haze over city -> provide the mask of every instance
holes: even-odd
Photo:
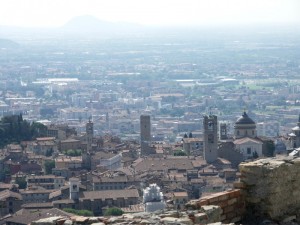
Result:
[[[253,0],[249,1],[243,0],[229,0],[225,1],[219,0],[155,0],[151,1],[141,0],[128,0],[124,1],[120,0],[101,1],[97,0],[27,0],[23,1],[15,0],[2,0],[0,4],[0,25],[30,27],[54,27],[61,26],[72,18],[77,16],[88,15],[94,16],[101,20],[112,22],[124,22],[135,23],[144,25],[167,26],[187,26],[220,25],[258,24],[265,23],[300,23],[300,2],[296,0]]]
[[[0,0],[0,224],[15,225],[39,225],[170,224],[206,224],[281,225],[300,224],[300,58],[300,0],[290,0],[118,0]]]

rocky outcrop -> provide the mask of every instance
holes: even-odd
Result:
[[[114,217],[84,217],[80,216],[70,217],[51,217],[32,222],[31,225],[74,225],[78,224],[85,225],[104,225],[112,224],[116,225],[127,224],[158,224],[179,225],[184,224],[182,225],[205,224],[216,223],[216,225],[220,225],[223,224],[219,222],[221,218],[222,209],[218,206],[212,206],[203,206],[198,209],[189,210],[185,211],[166,211],[168,210],[161,211],[157,211],[153,213],[145,213],[147,212],[128,214],[123,214],[122,216]]]

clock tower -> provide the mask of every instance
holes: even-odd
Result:
[[[218,159],[218,131],[217,116],[213,115],[208,115],[210,116],[204,116],[203,122],[204,132],[204,159],[208,162],[206,163],[211,163]]]

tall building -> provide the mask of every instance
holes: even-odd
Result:
[[[86,149],[82,154],[82,161],[83,167],[89,170],[91,169],[91,154],[93,138],[94,134],[93,129],[93,123],[90,119],[86,125]]]
[[[87,147],[87,151],[88,153],[91,149],[94,132],[93,129],[93,123],[90,119],[86,125],[86,135]]]
[[[209,163],[214,162],[218,157],[218,131],[217,116],[213,115],[208,115],[210,116],[204,116],[203,124],[204,130],[204,159]]]
[[[71,199],[75,201],[78,201],[79,197],[79,186],[80,182],[78,178],[73,177],[69,179],[69,183],[70,199]]]
[[[227,124],[225,123],[220,123],[220,140],[227,140],[228,139],[227,130]]]
[[[149,154],[151,138],[151,126],[150,115],[141,115],[140,118],[140,130],[141,148],[141,156],[144,156]]]

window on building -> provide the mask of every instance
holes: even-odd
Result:
[[[240,135],[240,133],[238,129],[237,131],[237,135]]]
[[[214,143],[214,138],[213,134],[209,134],[208,137],[208,143]]]
[[[247,153],[248,155],[251,154],[251,148],[249,146],[247,149]]]

